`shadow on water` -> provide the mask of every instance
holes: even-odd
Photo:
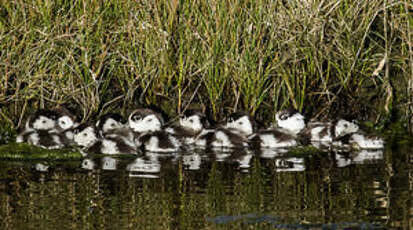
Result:
[[[44,161],[2,161],[0,171],[0,228],[5,229],[56,229],[56,225],[63,229],[113,229],[319,229],[411,229],[413,222],[412,190],[413,186],[412,153],[409,144],[390,143],[384,150],[350,152],[327,152],[320,154],[293,154],[285,149],[259,151],[209,152],[194,150],[172,154],[147,153],[143,156],[122,158],[108,156],[100,157],[90,157],[77,161],[48,162]]]

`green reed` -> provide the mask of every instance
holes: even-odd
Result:
[[[413,111],[413,71],[411,2],[406,0],[353,2],[348,0],[320,1],[244,1],[240,0],[224,1],[133,1],[129,0],[107,1],[10,1],[2,0],[0,4],[0,112],[5,121],[19,127],[25,114],[36,108],[66,106],[75,109],[84,120],[109,111],[118,110],[125,114],[131,109],[138,106],[156,105],[172,116],[190,107],[202,108],[216,119],[222,118],[226,113],[237,110],[244,110],[270,121],[277,110],[291,105],[313,117],[321,119],[344,113],[385,125],[400,119],[407,123]]]

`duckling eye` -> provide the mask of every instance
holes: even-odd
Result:
[[[85,133],[82,135],[86,137],[87,135],[87,133]]]
[[[243,125],[243,122],[239,122],[239,125]]]
[[[345,126],[343,127],[348,128],[348,124],[347,123],[343,125]]]
[[[150,122],[152,121],[152,118],[151,118],[146,121]]]
[[[41,122],[44,124],[47,122],[44,120]]]
[[[113,123],[109,125],[112,127],[114,127],[116,125]]]
[[[193,123],[193,119],[189,119],[189,122],[192,123]]]
[[[65,121],[61,121],[61,125],[62,123],[63,125],[67,123]]]
[[[288,116],[286,114],[282,114],[280,117],[281,120],[286,120]]]

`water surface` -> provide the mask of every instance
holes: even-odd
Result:
[[[351,152],[330,152],[312,155],[292,155],[285,150],[218,152],[190,151],[167,155],[147,154],[143,156],[127,158],[97,157],[87,158],[81,161],[42,162],[0,161],[0,229],[7,229],[413,229],[413,207],[412,203],[413,177],[411,144],[388,143],[385,150]]]

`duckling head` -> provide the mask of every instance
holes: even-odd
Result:
[[[128,120],[128,126],[135,132],[141,133],[159,131],[163,125],[163,120],[161,116],[157,113],[150,109],[137,109],[130,114]]]
[[[97,121],[96,125],[99,130],[103,132],[101,133],[107,133],[124,127],[123,122],[123,118],[121,115],[113,113],[107,113],[109,114],[105,114],[101,119]]]
[[[55,128],[58,115],[54,112],[49,110],[40,110],[32,117],[34,118],[30,119],[31,127],[36,130],[50,130],[54,128]]]
[[[359,129],[358,125],[356,123],[348,121],[344,119],[339,119],[335,125],[335,131],[334,129],[335,135],[335,137],[338,137],[353,133],[357,132]]]
[[[96,142],[98,141],[98,134],[97,130],[95,126],[91,124],[85,124],[81,125],[74,130],[75,135],[74,136],[74,142],[78,145],[82,147],[88,147],[92,145]]]
[[[71,117],[67,115],[62,115],[64,116],[60,116],[57,120],[57,125],[60,129],[64,131],[69,129],[74,128],[75,124],[75,122]]]
[[[255,130],[255,123],[254,119],[250,116],[248,114],[239,112],[240,113],[234,113],[229,116],[226,120],[225,128],[231,129],[235,130],[240,133],[247,136],[253,134]]]
[[[202,114],[193,110],[189,110],[185,111],[184,115],[181,116],[179,120],[179,125],[186,129],[189,129],[194,131],[195,132],[200,132],[205,128],[206,122],[206,117]]]
[[[77,123],[76,122],[76,117],[66,109],[64,108],[58,108],[54,110],[56,113],[57,114],[56,127],[58,131],[65,131],[74,128],[79,124]]]
[[[296,110],[291,108],[289,109],[282,110],[276,113],[276,118],[277,126],[290,132],[295,135],[297,134],[305,128],[305,120],[303,115]]]

